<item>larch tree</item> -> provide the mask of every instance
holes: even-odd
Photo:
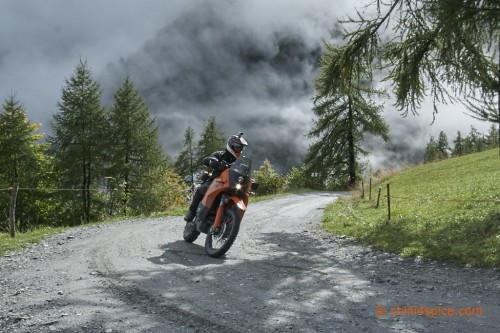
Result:
[[[489,128],[487,136],[488,149],[493,148],[499,147],[499,129],[494,125],[493,125]]]
[[[220,151],[225,149],[226,139],[224,133],[217,128],[216,120],[215,116],[211,116],[205,123],[204,127],[201,134],[200,139],[198,143],[197,160],[197,165],[201,166],[203,159],[211,154],[215,151]]]
[[[29,171],[28,167],[36,164],[36,142],[41,139],[42,134],[34,132],[42,125],[38,123],[31,123],[28,119],[26,111],[20,101],[18,101],[13,94],[4,100],[2,107],[2,113],[0,113],[0,174],[3,180],[11,186],[15,183],[17,183],[28,175]]]
[[[459,132],[458,130],[456,139],[453,141],[454,145],[454,147],[452,151],[452,156],[456,157],[457,156],[462,156],[464,153],[464,139],[462,136],[460,130]]]
[[[389,140],[388,127],[380,114],[381,106],[373,102],[372,98],[384,96],[384,92],[371,87],[371,78],[363,63],[353,64],[344,64],[343,59],[344,47],[336,47],[326,44],[326,50],[321,59],[321,68],[320,73],[315,82],[316,92],[313,111],[317,118],[313,127],[309,133],[309,137],[318,139],[309,147],[305,161],[308,172],[319,178],[320,183],[330,182],[342,187],[354,186],[357,179],[358,159],[367,152],[362,148],[362,142],[367,132],[380,137],[385,141]],[[345,66],[351,67],[348,74],[343,72]],[[333,85],[331,80],[332,76],[336,78]]]
[[[185,130],[184,139],[183,149],[180,153],[175,163],[175,169],[176,173],[182,177],[185,182],[194,183],[194,175],[200,168],[200,164],[194,165],[197,163],[195,153],[196,155],[196,148],[194,140],[194,131],[190,126]]]
[[[43,136],[35,131],[42,125],[38,123],[31,123],[28,118],[26,111],[20,101],[16,99],[15,95],[11,94],[2,104],[2,111],[0,114],[0,187],[12,187],[11,197],[8,204],[1,206],[9,208],[9,211],[4,213],[9,216],[9,228],[11,236],[14,237],[16,231],[15,224],[16,220],[17,192],[19,186],[29,187],[34,186],[33,181],[39,172],[45,146],[36,142]]]
[[[482,138],[482,134],[473,126],[472,125],[468,135],[464,140],[464,153],[468,154],[476,152],[480,152],[483,145],[481,142]]]
[[[61,99],[58,103],[59,112],[54,114],[51,124],[53,134],[50,139],[51,149],[56,158],[58,166],[63,172],[62,187],[75,189],[80,195],[80,209],[74,208],[79,216],[77,223],[84,223],[91,220],[92,206],[94,202],[92,193],[102,181],[107,139],[105,135],[106,123],[105,111],[101,104],[101,87],[92,77],[91,71],[86,62],[80,60],[73,75],[66,80]]]
[[[450,150],[447,136],[445,132],[444,131],[440,131],[437,141],[437,148],[439,152],[438,160],[439,159],[445,159],[449,157],[449,150]]]
[[[459,101],[468,107],[472,115],[487,121],[500,122],[500,2],[496,0],[369,0],[362,9],[358,7],[357,16],[348,17],[340,22],[344,29],[344,46],[339,57],[331,59],[327,65],[329,78],[324,89],[332,89],[340,78],[352,76],[353,68],[359,64],[364,64],[368,72],[379,71],[392,86],[396,105],[405,115],[410,111],[416,114],[423,100],[430,97],[434,103],[433,115],[438,113],[438,104]],[[342,65],[340,73],[334,69],[339,66],[339,61]]]
[[[127,206],[131,205],[135,212],[143,212],[147,210],[144,200],[153,200],[152,196],[148,199],[146,195],[153,186],[161,177],[163,154],[158,138],[158,128],[155,119],[151,117],[149,108],[129,77],[126,77],[121,87],[114,95],[114,105],[109,112],[108,157],[109,162],[106,176],[110,178],[109,185],[119,186],[123,189],[120,194],[122,205],[122,213],[127,213]]]
[[[439,158],[439,150],[438,145],[434,137],[432,136],[431,136],[424,153],[424,157],[423,159],[424,163],[429,163],[437,161]]]

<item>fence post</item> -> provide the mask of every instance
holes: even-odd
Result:
[[[390,200],[390,184],[387,184],[387,195],[388,211],[388,224],[390,221],[391,217]]]
[[[371,203],[372,195],[372,179],[370,176],[369,183],[369,200]]]
[[[378,208],[379,207],[379,203],[381,194],[381,187],[379,186],[378,190],[378,194],[376,206],[375,208]]]
[[[12,188],[10,205],[9,214],[9,223],[10,235],[11,237],[15,237],[16,230],[15,229],[15,214],[17,197],[18,187],[19,187],[17,183],[14,183]]]
[[[362,189],[362,193],[361,198],[365,199],[364,198],[364,194],[365,196],[364,189],[364,181],[361,182]]]

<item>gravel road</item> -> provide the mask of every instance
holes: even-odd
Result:
[[[416,259],[405,259],[358,244],[347,237],[330,235],[319,229],[324,207],[338,197],[340,193],[307,193],[287,196],[250,205],[234,245],[223,258],[214,259],[204,255],[204,234],[193,244],[185,243],[182,238],[183,222],[181,217],[127,221],[66,231],[28,249],[0,258],[0,332],[6,332],[329,332],[500,332],[500,271],[460,266]]]

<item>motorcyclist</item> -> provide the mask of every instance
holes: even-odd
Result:
[[[194,195],[188,212],[183,219],[187,222],[191,222],[195,218],[198,205],[199,205],[212,181],[216,178],[239,157],[244,147],[248,145],[246,141],[242,137],[243,133],[240,132],[238,135],[233,135],[228,138],[226,145],[226,149],[223,151],[216,151],[203,160],[203,164],[208,167],[213,169],[211,177],[204,183],[199,186]]]

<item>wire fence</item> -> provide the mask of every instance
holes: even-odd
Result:
[[[418,201],[422,202],[425,201],[446,202],[456,202],[460,203],[477,202],[489,202],[500,203],[500,199],[479,199],[481,200],[473,199],[452,199],[438,198],[434,198],[428,197],[430,198],[412,197],[404,197],[391,195],[391,199],[396,199],[414,201]]]
[[[49,193],[65,191],[66,192],[91,192],[89,191],[98,192],[105,192],[110,193],[110,191],[116,191],[120,189],[114,188],[93,188],[85,189],[77,188],[79,189],[71,188],[40,188],[20,187],[15,183],[13,187],[5,188],[1,188],[0,191],[6,192],[6,191],[10,192],[10,198],[8,219],[9,223],[9,230],[11,237],[15,237],[16,231],[16,209],[18,193],[21,191],[35,191]],[[126,192],[130,192],[132,190],[128,188]]]
[[[76,194],[65,194],[65,196],[79,196],[86,197],[92,192],[106,196],[106,205],[110,205],[112,212],[115,208],[115,202],[120,201],[124,202],[124,212],[127,207],[129,199],[135,194],[139,195],[148,194],[156,195],[159,189],[153,189],[148,187],[138,188],[133,188],[125,186],[112,187],[104,186],[100,186],[96,188],[61,188],[53,187],[49,188],[41,187],[20,187],[15,183],[12,187],[4,188],[0,188],[0,192],[3,200],[9,201],[8,205],[8,220],[11,237],[14,237],[16,232],[16,206],[19,199],[19,193],[35,192],[42,193],[40,196],[47,197],[54,197],[58,195],[54,192],[72,192]],[[165,188],[160,189],[161,193],[161,200],[165,200],[164,204],[172,205],[185,204],[187,197],[185,187],[169,186]]]
[[[18,190],[26,190],[45,191],[49,192],[60,191],[103,191],[100,189],[70,189],[50,188],[25,188],[19,187]],[[13,190],[12,186],[11,188],[0,189],[0,191],[11,191]]]
[[[35,191],[46,192],[67,191],[92,191],[99,192],[114,191],[123,190],[123,188],[92,188],[88,189],[60,188],[30,188],[18,187],[17,190],[26,190]],[[146,191],[146,189],[131,188],[127,188],[128,193],[129,192],[140,191]],[[14,189],[11,187],[9,188],[4,188],[0,189],[0,191],[11,191]]]
[[[500,204],[500,198],[483,199],[465,198],[448,198],[428,197],[406,196],[395,196],[391,194],[391,186],[388,182],[386,185],[387,191],[383,197],[387,199],[388,218],[387,222],[391,221],[391,200],[401,200],[415,202],[429,202],[429,201],[441,203],[451,203],[449,202],[458,203],[495,203]],[[380,206],[380,202],[382,187],[379,185],[378,190],[377,200],[374,207],[378,209]],[[373,200],[372,199],[372,179],[370,179],[369,184],[369,201]],[[362,182],[362,192],[361,196],[363,199],[365,195],[364,182]]]

